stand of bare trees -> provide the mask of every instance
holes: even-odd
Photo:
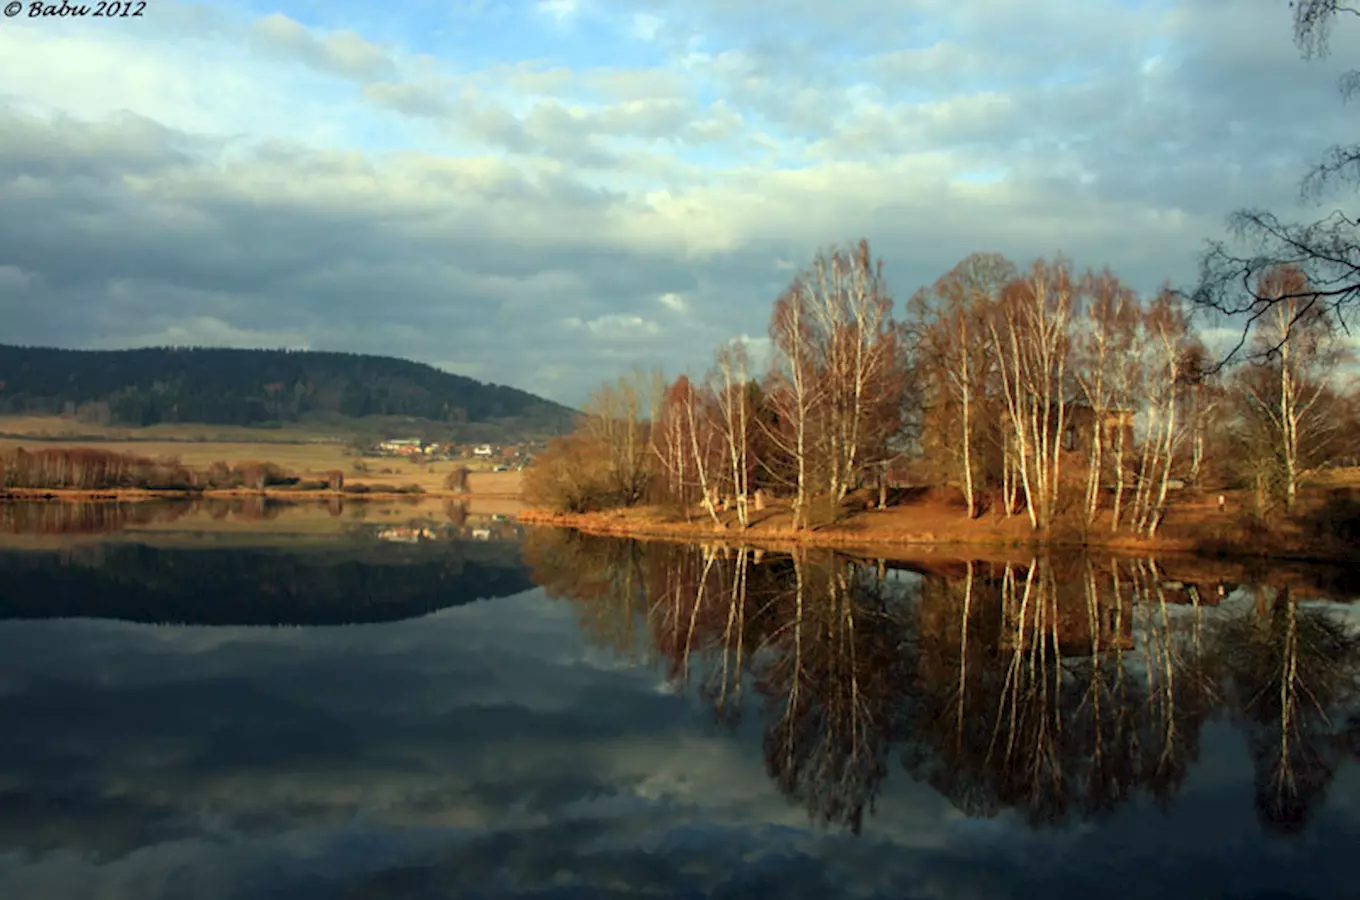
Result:
[[[1062,257],[1036,260],[1023,270],[997,254],[971,254],[933,284],[914,293],[900,321],[880,263],[862,240],[848,249],[822,250],[774,302],[770,323],[770,353],[763,372],[753,372],[745,343],[727,342],[704,377],[667,382],[659,373],[633,375],[601,388],[592,398],[574,435],[555,442],[531,467],[525,493],[537,505],[577,512],[646,504],[664,505],[722,528],[751,528],[771,497],[782,497],[795,530],[835,521],[857,490],[859,508],[885,505],[890,484],[957,488],[968,519],[991,507],[1005,516],[1024,514],[1035,533],[1050,533],[1057,526],[1156,536],[1180,491],[1188,487],[1251,488],[1293,510],[1305,474],[1345,450],[1330,433],[1360,435],[1355,387],[1338,377],[1346,358],[1327,315],[1306,301],[1309,283],[1301,269],[1271,268],[1257,292],[1272,299],[1254,337],[1270,358],[1230,378],[1213,366],[1181,294],[1166,287],[1145,300],[1109,270],[1080,270]]]
[[[27,451],[22,448],[0,454],[0,488],[68,490],[105,490],[128,489],[163,490],[193,490],[212,485],[212,477],[187,469],[176,459],[154,459],[93,449],[77,448]]]

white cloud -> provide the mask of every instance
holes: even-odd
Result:
[[[686,314],[690,311],[689,306],[683,295],[673,292],[666,292],[658,297],[658,302],[677,313]]]
[[[606,314],[586,323],[586,328],[596,336],[608,340],[624,340],[644,335],[654,335],[660,333],[660,326],[655,322],[644,319],[638,315],[615,314]]]
[[[579,5],[578,0],[539,0],[538,7],[544,14],[560,22],[566,22],[576,17],[579,12]]]
[[[295,58],[299,61],[343,76],[364,79],[390,74],[395,68],[390,55],[379,46],[350,31],[340,31],[321,37],[316,36],[302,24],[280,13],[272,13],[253,23],[253,32],[265,47]]]
[[[646,13],[638,13],[631,16],[630,27],[630,34],[641,41],[652,41],[656,36],[658,31],[662,28],[664,21],[657,15]]]

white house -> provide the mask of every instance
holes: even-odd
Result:
[[[494,453],[492,446],[488,444],[483,444],[476,447],[473,452],[473,455],[477,457],[491,457]]]

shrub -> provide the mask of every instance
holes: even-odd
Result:
[[[1325,500],[1305,522],[1304,530],[1312,539],[1329,543],[1360,547],[1360,491],[1353,488],[1340,488],[1328,491]]]
[[[467,466],[459,466],[451,471],[446,477],[444,481],[444,489],[459,492],[469,492],[469,477],[470,471]]]
[[[205,483],[210,488],[218,490],[231,490],[241,487],[243,480],[241,474],[224,461],[215,461],[209,467],[205,476]]]
[[[577,435],[552,439],[545,450],[534,458],[533,463],[525,470],[523,490],[526,501],[531,505],[557,512],[583,513],[619,506],[619,499],[611,485],[607,469],[607,454],[598,443]]]
[[[263,490],[270,487],[295,484],[299,479],[274,463],[254,461],[242,461],[233,466],[233,471],[240,477],[242,487],[252,490]]]
[[[398,486],[384,483],[358,484],[346,485],[343,489],[344,494],[359,495],[374,493],[379,494],[401,494],[408,495],[425,493],[424,489],[418,484],[410,483]]]

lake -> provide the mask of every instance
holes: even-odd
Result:
[[[1360,570],[1127,557],[931,554],[912,559],[631,542],[521,526],[469,504],[267,505],[246,501],[222,504],[19,504],[0,508],[0,898],[860,897],[905,898],[1353,898],[1360,894]]]

